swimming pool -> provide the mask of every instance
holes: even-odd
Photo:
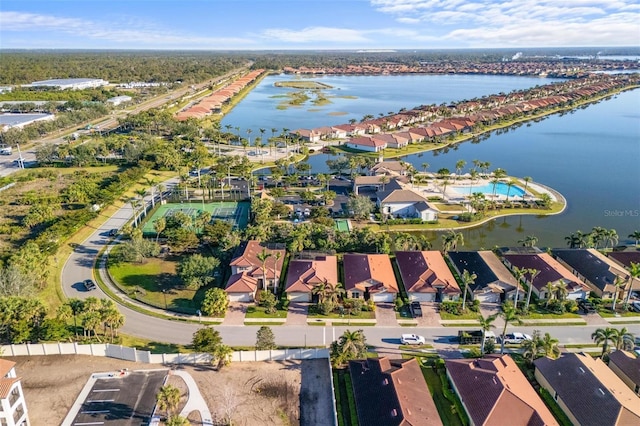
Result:
[[[471,189],[467,186],[452,186],[451,189],[462,195],[467,195],[478,192],[484,193],[486,195],[490,195],[494,194],[494,185],[491,183],[486,183],[488,184],[472,186]],[[495,186],[495,194],[497,195],[506,196],[508,192],[510,197],[517,197],[521,198],[525,193],[523,189],[514,185],[509,189],[507,183],[499,182]]]

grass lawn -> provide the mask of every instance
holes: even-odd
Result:
[[[120,344],[129,347],[134,347],[139,350],[149,351],[154,354],[187,353],[193,352],[193,350],[184,345],[179,345],[152,341],[145,339],[124,334],[120,334]]]
[[[631,311],[619,312],[614,313],[611,309],[605,308],[601,308],[598,312],[598,314],[602,317],[617,317],[615,316],[622,317],[638,317],[639,320],[640,318],[640,313]]]
[[[108,269],[111,276],[117,285],[131,297],[140,301],[159,308],[164,309],[166,304],[167,309],[186,313],[195,314],[204,295],[204,289],[194,290],[181,288],[181,283],[176,274],[176,269],[180,259],[176,257],[169,257],[165,259],[153,258],[147,259],[143,264],[120,262],[121,263],[108,262]]]
[[[427,357],[420,357],[421,368],[422,372],[439,414],[442,421],[445,426],[462,426],[468,424],[463,422],[456,412],[456,404],[450,401],[445,395],[443,388],[443,382],[433,366],[437,356],[431,356]],[[466,413],[462,413],[462,417],[466,418]],[[449,394],[453,394],[451,390]]]
[[[443,311],[439,312],[439,313],[442,320],[477,320],[478,318],[479,313],[475,312],[467,312],[460,315],[453,314],[446,312],[441,312]]]
[[[347,314],[343,315],[339,314],[341,313],[333,312],[327,315],[323,315],[318,312],[315,305],[310,305],[308,312],[308,318],[321,319],[341,320],[346,322],[347,320],[370,319],[375,319],[375,312],[371,311],[362,311],[358,314],[353,314],[349,315]]]
[[[286,319],[287,315],[287,309],[278,309],[273,313],[269,313],[265,312],[265,307],[257,306],[253,306],[249,306],[246,313],[245,318],[255,319],[266,318],[279,318]]]
[[[519,317],[523,320],[540,319],[577,319],[581,318],[579,314],[569,313],[558,314],[539,312],[533,312],[525,316]]]

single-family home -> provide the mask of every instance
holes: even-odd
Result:
[[[392,161],[381,161],[374,164],[369,170],[370,175],[406,176],[408,169],[404,162],[400,161]]]
[[[286,250],[278,245],[271,245],[254,240],[244,241],[237,249],[230,263],[231,269],[231,275],[225,288],[231,301],[241,301],[248,302],[254,300],[256,292],[263,289],[277,291]]]
[[[617,350],[609,353],[609,361],[608,366],[635,394],[640,396],[640,358],[624,350]]]
[[[304,141],[309,142],[319,142],[321,139],[321,135],[313,130],[305,129],[296,129],[288,134],[293,138],[299,138]]]
[[[313,297],[312,292],[315,286],[322,283],[334,286],[338,284],[338,277],[337,256],[324,255],[309,259],[294,259],[289,262],[287,273],[287,279],[285,291],[289,300],[299,302],[311,302]]]
[[[534,254],[504,254],[503,261],[507,267],[513,271],[514,267],[527,270],[534,270],[539,272],[534,276],[533,283],[531,283],[531,274],[527,273],[523,276],[528,285],[533,285],[532,291],[538,298],[543,299],[549,298],[547,284],[557,285],[561,283],[566,284],[567,290],[566,298],[574,300],[580,298],[586,298],[589,293],[589,287],[577,277],[564,267],[556,260],[547,253],[538,253]]]
[[[430,208],[427,199],[416,192],[406,189],[391,189],[385,188],[385,190],[376,192],[376,203],[383,215],[391,216],[395,218],[419,218],[425,221],[433,221],[437,220],[438,214],[437,210]]]
[[[461,290],[452,273],[448,267],[442,255],[439,251],[400,251],[395,253],[396,259],[402,282],[410,301],[427,302],[439,302],[445,300],[455,300],[459,298],[461,294]]]
[[[356,176],[354,180],[353,189],[354,193],[358,196],[360,189],[369,188],[370,191],[378,191],[383,188],[387,189],[402,189],[402,187],[396,178],[389,178],[387,175],[382,174],[371,176]]]
[[[383,357],[349,361],[349,369],[359,425],[394,426],[434,426],[443,425],[418,363],[415,358],[394,360]]]
[[[514,301],[516,296],[516,289],[518,289],[518,299],[522,300],[526,294],[522,286],[518,284],[513,276],[495,254],[491,251],[484,250],[482,251],[457,251],[448,253],[451,262],[459,276],[462,276],[464,270],[476,275],[474,282],[468,285],[469,294],[467,295],[473,300],[478,300],[482,303],[501,303],[507,300]]]
[[[16,363],[5,359],[0,359],[0,425],[7,426],[28,426],[30,425],[26,403],[20,380],[16,373],[15,367]]]
[[[579,353],[566,353],[556,360],[544,356],[534,361],[535,369],[535,378],[540,385],[548,391],[573,424],[584,426],[611,426],[634,425],[640,424],[640,400],[636,394],[599,358],[594,358],[587,354]]]
[[[371,299],[375,302],[393,302],[398,294],[398,287],[389,256],[386,254],[344,254],[343,258],[344,274],[344,287],[348,298],[363,298],[367,300]]]
[[[367,136],[361,136],[359,137],[354,137],[348,140],[345,144],[347,147],[363,151],[372,152],[380,152],[387,148],[387,143],[381,140],[377,139]]]
[[[552,254],[558,261],[575,275],[582,280],[600,297],[606,299],[612,299],[616,294],[618,298],[624,299],[628,284],[627,279],[632,279],[632,286],[640,289],[640,280],[631,278],[626,270],[604,255],[595,249],[577,249],[553,249]],[[617,278],[619,281],[620,287],[616,289],[615,284]]]
[[[626,269],[631,269],[631,263],[640,264],[640,251],[614,251],[609,253],[608,252],[608,257],[612,259],[617,263],[622,266]]]
[[[449,359],[445,361],[447,376],[454,390],[458,395],[472,425],[481,426],[497,425],[522,426],[541,425],[552,426],[559,425],[553,415],[511,357],[507,354],[491,354],[479,359]]]
[[[339,130],[339,131],[343,132],[348,136],[352,137],[366,135],[366,126],[359,124],[339,124],[341,125],[332,126]]]

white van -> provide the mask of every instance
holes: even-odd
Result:
[[[5,147],[0,147],[0,155],[11,155],[12,153],[12,147],[8,146],[3,146]]]

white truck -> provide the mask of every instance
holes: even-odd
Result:
[[[0,155],[11,155],[13,151],[12,152],[12,147],[4,145],[0,145]]]

